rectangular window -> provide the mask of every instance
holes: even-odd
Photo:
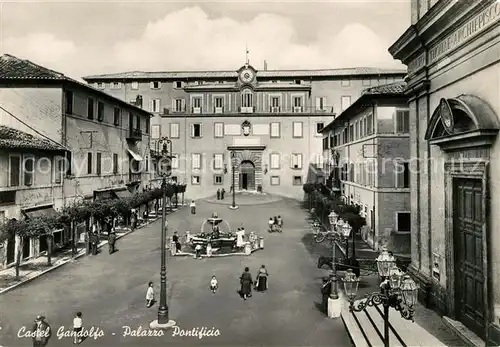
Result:
[[[150,88],[153,89],[160,89],[161,87],[161,82],[157,81],[152,81],[154,82],[150,82]]]
[[[105,89],[105,83],[101,82],[96,82],[95,84],[94,82],[94,87],[97,89]]]
[[[184,112],[185,110],[185,100],[183,99],[174,99],[172,102],[172,108],[173,112]]]
[[[200,185],[201,181],[200,180],[200,176],[195,176],[197,175],[190,177],[192,178],[191,181],[192,185]]]
[[[396,188],[409,188],[410,186],[410,174],[409,163],[407,162],[398,162],[400,163],[396,163],[395,168],[396,184]]]
[[[342,80],[341,82],[341,86],[344,87],[349,87],[350,85],[350,80]]]
[[[301,108],[302,106],[302,97],[293,97],[293,107],[296,108]]]
[[[302,169],[302,154],[300,153],[293,153],[291,159],[291,168],[294,169]]]
[[[323,122],[320,122],[316,123],[316,131],[317,135],[319,134],[320,136],[320,131],[324,128],[324,124]]]
[[[201,138],[202,136],[202,124],[198,123],[194,124],[191,124],[191,137],[194,138]]]
[[[181,89],[182,87],[182,81],[175,81],[174,84],[174,88],[177,89]]]
[[[201,108],[202,100],[200,97],[196,97],[192,99],[193,103],[193,108]]]
[[[96,156],[96,173],[97,175],[101,175],[101,169],[102,159],[102,155],[101,153],[97,153]]]
[[[303,131],[302,126],[303,128],[303,123],[301,122],[293,122],[293,138],[301,138],[303,135]]]
[[[411,230],[411,213],[409,212],[396,212],[396,230],[399,232],[410,232]]]
[[[279,138],[280,136],[280,123],[278,122],[274,122],[270,124],[270,137],[273,138]]]
[[[87,107],[87,115],[88,119],[93,120],[94,118],[94,100],[92,98],[88,98]]]
[[[118,154],[114,153],[113,156],[113,174],[118,174],[119,169],[118,158]]]
[[[111,82],[110,85],[110,89],[121,89],[121,82]]]
[[[214,159],[213,168],[216,170],[221,170],[223,167],[224,157],[223,159],[223,154],[214,154]]]
[[[214,106],[217,108],[222,108],[224,103],[224,99],[221,97],[215,97],[214,100]]]
[[[14,187],[20,186],[21,161],[21,157],[18,155],[11,155],[9,158],[9,180],[10,178],[9,186]]]
[[[160,125],[156,124],[154,125],[152,125],[151,128],[152,133],[151,136],[152,139],[158,139],[160,136]]]
[[[178,169],[179,167],[179,154],[172,154],[171,163],[172,169]]]
[[[100,101],[97,104],[97,119],[100,123],[101,122],[104,120],[104,103]]]
[[[92,174],[92,153],[88,153],[87,156],[87,174]]]
[[[270,180],[270,184],[275,186],[280,185],[280,176],[271,176]]]
[[[160,99],[153,99],[152,101],[151,99],[150,110],[152,112],[159,113],[160,111],[161,106]]]
[[[274,96],[270,98],[271,109],[272,108],[271,112],[277,112],[279,111],[280,103],[280,98],[278,96]]]
[[[296,186],[301,186],[302,184],[302,176],[293,176],[293,185]]]
[[[65,91],[65,113],[68,114],[72,114],[73,112],[73,92],[71,91]]]
[[[136,129],[140,130],[141,128],[141,118],[138,114],[136,117]]]
[[[139,83],[137,81],[133,81],[132,83],[131,81],[131,89],[135,90],[139,89]]]
[[[223,175],[217,174],[215,175],[214,176],[214,185],[222,185],[223,183]]]
[[[55,157],[54,160],[54,183],[56,184],[60,184],[62,183],[62,179],[64,172],[64,158],[59,157]]]
[[[214,137],[217,138],[223,138],[224,136],[224,124],[222,123],[216,122],[218,123],[214,123]]]
[[[35,158],[31,156],[27,156],[23,158],[24,163],[23,164],[24,184],[26,186],[32,186],[34,182]]]
[[[192,169],[195,170],[201,169],[201,154],[197,153],[193,153],[192,156]]]
[[[409,111],[407,110],[397,110],[396,113],[396,133],[409,133]]]
[[[270,168],[273,169],[280,169],[280,154],[278,153],[271,153],[270,156]]]
[[[149,115],[145,120],[145,132],[146,134],[150,134],[150,129],[151,125],[150,124],[150,120]]]
[[[354,139],[354,126],[351,124],[349,127],[349,141],[353,141]]]
[[[296,79],[294,82],[295,84],[300,85],[301,84],[301,80]]]
[[[316,103],[316,109],[317,111],[321,111],[326,110],[326,97],[316,97],[315,101]]]
[[[351,104],[351,97],[349,96],[342,96],[341,99],[341,111],[343,111],[347,109]]]
[[[373,115],[368,115],[366,119],[367,126],[367,130],[366,135],[368,135],[368,136],[373,134]]]
[[[168,137],[173,138],[179,138],[180,135],[179,130],[179,123],[170,123],[170,136]]]
[[[120,125],[121,112],[120,108],[116,107],[115,106],[114,111],[113,124],[117,126]]]

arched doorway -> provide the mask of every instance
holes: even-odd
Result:
[[[243,160],[240,165],[239,182],[239,189],[242,190],[255,190],[255,166],[252,161],[248,160]]]

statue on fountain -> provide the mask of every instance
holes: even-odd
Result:
[[[225,223],[228,229],[225,233],[221,231],[221,226],[224,221],[222,218],[221,219],[215,211],[203,224],[201,232],[193,237],[191,244],[194,248],[198,244],[205,248],[210,244],[213,251],[216,252],[224,252],[223,249],[230,253],[235,247],[236,243],[236,238],[231,231],[229,225]],[[203,231],[205,223],[210,224],[210,229],[206,231]]]

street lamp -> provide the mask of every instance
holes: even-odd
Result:
[[[235,182],[235,171],[237,164],[237,155],[235,151],[231,151],[231,155],[232,173],[232,205],[228,207],[233,210],[239,209],[238,208],[238,206],[236,206],[235,197],[235,189],[236,191]]]
[[[374,306],[383,305],[384,333],[384,347],[389,347],[389,308],[391,307],[400,312],[401,317],[407,320],[413,320],[414,312],[414,307],[417,301],[418,288],[416,284],[409,275],[405,274],[397,268],[394,257],[384,249],[376,260],[379,274],[383,280],[380,285],[381,291],[368,294],[363,299],[356,302],[354,301],[358,293],[359,279],[349,268],[343,280],[345,292],[349,299],[350,304],[349,308],[351,312],[359,312],[363,311],[369,306]]]
[[[162,137],[156,141],[155,147],[157,158],[161,160],[158,166],[159,173],[162,178],[162,182],[161,186],[162,192],[162,210],[161,233],[161,260],[160,283],[160,300],[157,319],[150,323],[150,328],[155,329],[167,329],[175,326],[176,322],[172,320],[169,320],[169,311],[167,303],[167,287],[166,264],[166,232],[168,223],[166,219],[166,201],[167,177],[171,177],[172,164],[171,166],[172,141],[167,137]]]

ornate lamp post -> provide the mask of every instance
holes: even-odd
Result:
[[[235,150],[231,151],[231,155],[232,173],[232,204],[229,208],[233,210],[239,209],[238,208],[238,206],[236,206],[235,195],[235,189],[236,191],[235,182],[235,170],[237,166],[237,156]]]
[[[162,137],[155,142],[156,152],[160,161],[158,165],[159,174],[162,176],[162,183],[161,187],[163,195],[162,196],[162,210],[161,233],[161,260],[160,283],[160,300],[157,319],[150,323],[150,328],[155,329],[167,329],[176,325],[175,321],[169,319],[169,311],[167,303],[167,287],[166,264],[166,233],[168,224],[166,218],[166,201],[167,179],[171,174],[172,167],[171,165],[172,141],[166,137]]]
[[[391,307],[398,311],[404,319],[413,321],[414,307],[417,301],[418,288],[415,282],[407,275],[400,271],[395,264],[395,258],[384,249],[376,260],[379,274],[383,280],[380,285],[381,291],[367,294],[364,299],[354,302],[358,292],[359,278],[349,269],[344,278],[344,286],[345,292],[349,299],[351,312],[360,312],[371,306],[383,305],[384,331],[384,347],[390,347],[389,336],[389,308]]]

